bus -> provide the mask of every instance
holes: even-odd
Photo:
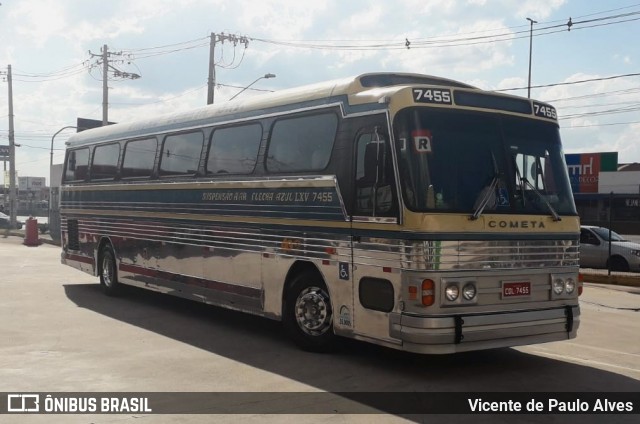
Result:
[[[550,104],[484,90],[448,79],[409,73],[371,73],[354,77],[274,92],[149,119],[111,125],[75,134],[67,141],[61,197],[62,262],[98,277],[106,295],[116,295],[125,284],[278,320],[301,348],[313,351],[330,351],[340,336],[416,353],[441,354],[548,342],[576,338],[579,321],[579,225],[559,134],[556,110]]]

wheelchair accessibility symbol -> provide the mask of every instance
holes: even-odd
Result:
[[[349,263],[343,262],[339,262],[339,278],[342,280],[348,280],[350,279],[349,272]]]

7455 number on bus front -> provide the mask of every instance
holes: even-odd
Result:
[[[447,89],[429,89],[416,88],[412,89],[414,101],[420,103],[428,103],[445,104],[452,105],[452,100],[451,91]]]

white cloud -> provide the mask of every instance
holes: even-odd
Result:
[[[566,0],[548,0],[544,1],[540,0],[516,0],[515,2],[511,1],[505,2],[510,5],[516,3],[517,5],[517,9],[514,15],[523,19],[527,17],[537,20],[547,19],[554,11],[558,9],[566,3]]]
[[[10,23],[14,29],[16,34],[31,40],[36,45],[41,46],[51,38],[60,35],[68,25],[64,5],[60,5],[58,1],[52,0],[32,0],[28,2],[20,2],[13,8],[9,12]]]

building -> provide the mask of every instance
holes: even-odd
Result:
[[[582,224],[610,227],[617,232],[624,234],[640,234],[640,163],[618,164],[618,152],[604,152],[602,153],[582,153],[565,155],[577,209]]]

